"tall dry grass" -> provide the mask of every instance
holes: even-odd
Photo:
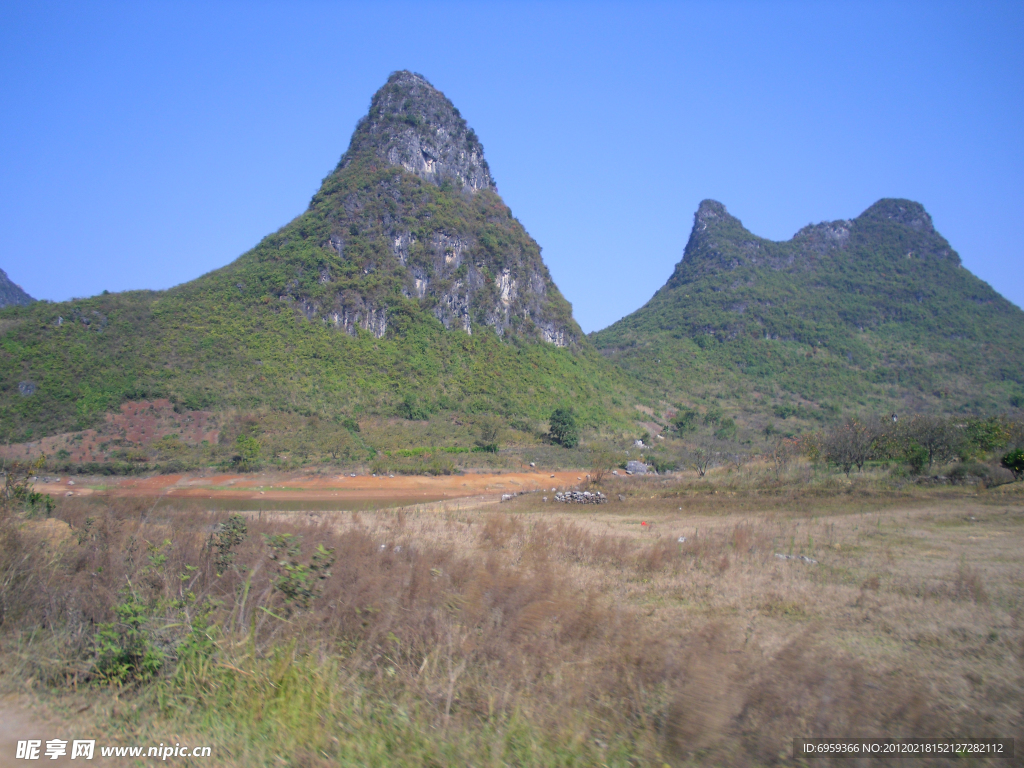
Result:
[[[702,512],[678,510],[681,494],[630,480],[629,502],[598,510],[553,512],[530,495],[510,505],[511,513],[460,511],[256,516],[246,519],[247,533],[226,559],[216,544],[226,516],[123,499],[62,501],[52,521],[1,520],[3,679],[133,701],[96,708],[96,721],[128,742],[176,728],[216,740],[223,764],[518,765],[765,765],[787,762],[792,738],[811,736],[1019,735],[1024,631],[1021,624],[1020,562],[1007,547],[1022,535],[1018,517],[1000,519],[1008,539],[993,536],[992,562],[957,554],[960,513],[901,508],[885,516],[861,510],[817,517],[770,508],[752,513],[750,497],[733,498],[728,484],[717,485]],[[152,677],[140,671],[114,681],[104,670],[97,638],[103,626],[125,622],[125,604],[143,615],[139,632],[164,661]],[[283,575],[305,574],[309,608],[280,588]],[[329,572],[305,571],[319,550],[334,552]],[[267,544],[268,537],[291,535],[298,548],[291,556]],[[780,560],[775,553],[806,554],[818,564]]]

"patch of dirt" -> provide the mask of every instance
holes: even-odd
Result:
[[[338,474],[316,475],[297,473],[226,474],[207,476],[196,474],[158,475],[147,477],[105,478],[92,482],[86,478],[76,478],[72,486],[68,480],[35,484],[35,490],[57,496],[76,496],[87,495],[152,497],[161,496],[202,499],[301,500],[362,500],[415,501],[507,494],[528,491],[548,491],[575,487],[586,480],[586,473],[575,471],[543,472],[535,471],[511,473],[471,473],[447,476],[383,476]]]
[[[166,436],[175,435],[185,444],[196,445],[204,441],[216,443],[221,430],[214,413],[203,411],[176,412],[172,403],[166,399],[151,400],[122,403],[119,413],[106,413],[104,424],[100,428],[60,434],[29,442],[0,447],[0,458],[22,461],[28,461],[42,453],[52,457],[64,450],[67,454],[66,459],[73,462],[99,462],[108,461],[133,448],[144,449]]]
[[[114,765],[118,760],[101,756],[99,746],[106,743],[99,739],[94,729],[84,730],[65,720],[43,710],[34,698],[26,695],[7,695],[0,698],[0,768],[16,768],[27,765],[44,764],[48,766],[104,765]],[[72,743],[76,739],[97,739],[93,760],[71,759]],[[41,740],[38,762],[17,758],[18,741]],[[55,739],[66,741],[66,755],[53,759],[46,756],[46,742]],[[121,758],[119,763],[124,764],[127,758]]]

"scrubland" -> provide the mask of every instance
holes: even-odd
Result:
[[[614,501],[600,506],[557,505],[537,493],[478,510],[433,505],[372,513],[299,513],[228,518],[195,506],[155,507],[141,499],[112,499],[102,505],[63,498],[50,519],[4,518],[0,590],[3,689],[30,694],[43,709],[124,744],[179,740],[214,745],[214,763],[224,765],[792,765],[792,739],[807,736],[983,737],[1022,738],[1024,726],[1024,483],[966,487],[899,485],[867,472],[847,479],[796,464],[779,473],[754,465],[697,477],[607,479],[601,487]]]

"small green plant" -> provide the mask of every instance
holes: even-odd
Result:
[[[244,517],[236,514],[229,517],[227,521],[219,525],[217,530],[211,537],[210,546],[216,549],[215,561],[217,574],[220,575],[227,571],[232,565],[235,557],[234,549],[245,540],[247,533],[247,525]]]
[[[34,490],[30,476],[31,471],[37,471],[45,465],[45,457],[40,457],[31,467],[20,465],[14,465],[8,468],[5,477],[5,483],[0,496],[0,506],[8,510],[23,512],[32,517],[42,513],[49,517],[55,508],[55,502],[49,495]]]
[[[94,671],[99,678],[105,682],[121,685],[136,680],[145,681],[156,675],[164,663],[164,653],[153,644],[151,635],[147,627],[151,617],[147,606],[139,600],[130,582],[122,591],[122,600],[114,606],[116,622],[100,624],[94,638]]]
[[[306,609],[322,590],[320,582],[330,577],[330,568],[335,560],[334,549],[318,545],[308,563],[301,563],[301,538],[294,534],[277,534],[265,536],[266,542],[272,551],[271,559],[276,561],[278,573],[273,587],[283,595],[290,611],[294,608]]]

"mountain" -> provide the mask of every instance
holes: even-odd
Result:
[[[368,114],[357,124],[348,149],[300,216],[225,267],[167,291],[135,291],[55,304],[43,303],[0,312],[0,436],[15,441],[95,425],[126,401],[167,398],[180,409],[267,411],[332,417],[441,411],[503,413],[510,419],[543,419],[559,404],[571,402],[592,422],[606,419],[623,377],[592,348],[573,319],[570,306],[553,283],[536,244],[499,196],[479,139],[449,100],[420,75],[397,71],[373,97]]]
[[[30,304],[35,300],[30,296],[19,286],[11,281],[5,271],[0,269],[0,309],[10,306],[24,306]]]
[[[591,337],[597,349],[669,398],[696,404],[702,399],[723,399],[741,408],[830,419],[841,411],[886,408],[992,411],[1002,408],[1024,387],[1024,313],[963,267],[958,255],[934,227],[930,216],[920,204],[908,200],[882,199],[855,219],[808,225],[785,243],[754,236],[717,201],[701,202],[683,256],[666,284],[640,309]]]

